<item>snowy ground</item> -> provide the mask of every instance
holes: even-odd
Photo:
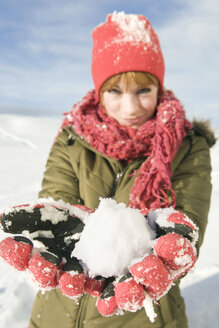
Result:
[[[41,118],[18,116],[0,115],[0,208],[4,208],[8,206],[25,203],[36,199],[49,150],[59,127],[61,123],[61,119]],[[219,297],[217,287],[219,284],[219,258],[217,254],[219,253],[218,233],[219,223],[217,216],[219,212],[219,144],[212,149],[212,158],[213,172],[212,176],[213,188],[212,202],[207,230],[204,243],[197,266],[192,273],[188,275],[182,282],[182,292],[185,298],[187,307],[187,313],[189,318],[190,328],[204,328],[209,327],[214,328],[218,327],[218,319]],[[36,290],[27,282],[25,273],[17,273],[0,260],[0,328],[27,328],[29,315]],[[0,231],[0,240],[4,237]]]

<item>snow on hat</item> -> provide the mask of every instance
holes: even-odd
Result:
[[[92,60],[92,75],[97,95],[99,95],[99,90],[101,86],[109,77],[122,72],[135,71],[147,72],[155,76],[158,80],[163,90],[164,72],[165,70],[164,61],[158,37],[155,31],[146,17],[141,15],[127,14],[115,11],[113,14],[108,15],[106,21],[95,28],[92,32],[93,43]]]

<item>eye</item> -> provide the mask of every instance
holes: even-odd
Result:
[[[142,88],[138,90],[137,93],[138,94],[145,94],[150,92],[152,90],[149,88]]]
[[[109,93],[114,94],[118,94],[119,95],[121,93],[119,89],[114,88],[110,90],[108,90]]]

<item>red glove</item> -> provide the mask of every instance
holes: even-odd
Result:
[[[71,298],[76,298],[81,297],[84,291],[85,279],[82,267],[79,264],[77,259],[73,258],[64,265],[62,267],[62,271],[61,271],[58,283],[59,283],[59,287],[62,293],[67,296]]]
[[[33,281],[39,288],[46,289],[56,288],[60,284],[60,290],[66,295],[72,297],[81,296],[84,289],[84,275],[81,267],[76,259],[71,259],[71,254],[75,244],[78,240],[84,226],[83,220],[91,210],[81,206],[72,206],[61,201],[56,202],[45,199],[39,199],[39,203],[18,206],[11,209],[2,214],[0,218],[3,230],[7,233],[16,234],[22,236],[8,237],[0,242],[0,255],[5,261],[18,270],[27,270]],[[29,238],[23,237],[22,234],[28,235]]]
[[[158,236],[154,246],[155,254],[148,255],[143,259],[131,266],[129,270],[134,277],[136,281],[144,285],[147,293],[153,298],[158,299],[167,293],[173,284],[173,280],[174,280],[184,274],[193,267],[196,261],[196,252],[195,245],[198,237],[196,225],[184,214],[171,208],[166,209],[160,209],[153,211],[148,214],[148,220],[150,225],[156,232]]]
[[[31,254],[33,247],[33,243],[29,239],[22,236],[18,236],[14,237],[8,237],[1,241],[0,244],[0,256],[8,263],[16,269],[20,271],[24,271],[27,269],[31,255]]]
[[[114,278],[108,278],[106,282],[103,290],[100,297],[99,296],[96,305],[98,310],[101,315],[106,316],[111,316],[117,312],[118,310],[118,305],[116,301],[115,292],[114,290],[115,280]]]
[[[176,233],[170,233],[160,237],[154,247],[157,254],[171,271],[172,273],[172,277],[175,279],[186,273],[188,271],[193,267],[195,263],[197,258],[196,254],[196,250],[189,241],[189,240],[185,238]]]
[[[158,299],[162,296],[167,293],[170,288],[172,284],[172,281],[168,270],[162,261],[158,256],[152,254],[147,256],[142,260],[133,265],[129,269],[135,280],[145,286],[146,292],[153,298]]]
[[[100,276],[93,278],[92,278],[88,276],[85,279],[85,292],[90,295],[96,297],[94,296],[100,297],[105,285],[105,278],[104,278]]]
[[[138,310],[143,306],[143,302],[145,298],[145,291],[142,285],[136,282],[130,273],[123,276],[119,279],[111,278],[107,279],[104,290],[102,291],[101,295],[98,299],[96,305],[98,310],[101,315],[106,316],[110,316],[122,310],[131,311],[129,312],[134,312]]]
[[[14,237],[8,237],[0,242],[0,256],[8,263],[13,267],[19,271],[23,271],[27,270],[34,283],[40,288],[46,289],[55,288],[58,284],[57,278],[58,274],[58,266],[60,263],[60,259],[56,256],[48,252],[38,252],[34,255],[32,255],[33,245],[32,241],[26,237],[20,236]]]
[[[53,254],[46,252],[38,252],[30,259],[27,270],[32,280],[36,285],[38,287],[41,289],[45,289],[49,290],[54,288],[57,287],[58,283],[59,266],[60,262],[60,258],[57,256]]]
[[[166,222],[158,219],[156,222],[158,226],[158,230],[161,232],[161,236],[157,240],[154,246],[156,253],[162,260],[170,271],[171,272],[171,276],[174,280],[184,274],[191,269],[194,265],[196,261],[197,257],[197,252],[195,247],[198,237],[197,228],[195,225],[186,215],[179,211],[173,210],[166,218]]]
[[[134,312],[138,310],[143,306],[143,302],[145,298],[145,291],[143,287],[140,283],[136,282],[132,275],[130,274],[126,274],[128,275],[123,276],[119,281],[115,283],[115,288],[114,286],[115,291],[116,303],[118,304],[119,308],[127,311]]]

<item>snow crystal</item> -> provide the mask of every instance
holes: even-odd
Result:
[[[127,207],[124,203],[117,203],[112,199],[101,199],[100,204],[97,210],[89,216],[79,242],[77,242],[72,255],[85,263],[88,268],[90,277],[93,277],[99,275],[106,277],[115,276],[125,274],[128,272],[128,267],[133,259],[142,257],[150,252],[152,241],[155,235],[149,227],[145,218],[138,210]]]
[[[145,309],[145,311],[147,315],[151,322],[154,322],[156,317],[157,317],[157,315],[154,310],[153,305],[153,300],[145,291],[145,300],[143,301],[143,305]]]
[[[42,252],[47,250],[46,246],[40,241],[38,240],[32,240],[34,246],[32,250],[32,256],[36,254],[37,253]]]
[[[181,245],[181,247],[184,246],[185,242],[185,239],[183,238],[181,238],[177,240],[177,244],[180,248]],[[179,255],[184,255],[179,253],[181,252],[178,252]],[[181,251],[184,252],[183,248]]]
[[[171,214],[175,212],[175,211],[172,207],[168,207],[168,208],[157,209],[149,212],[148,217],[149,224],[154,230],[155,226],[155,223],[162,227],[169,227],[174,228],[175,226],[175,224],[174,223],[167,220],[167,219]]]
[[[27,230],[23,230],[22,233],[23,236],[32,240],[39,237],[52,238],[54,238],[54,235],[51,230],[38,230],[32,233],[29,233],[31,232]]]
[[[68,245],[73,241],[71,240],[79,240],[81,235],[81,231],[80,233],[76,233],[73,235],[67,236],[64,238],[64,242]]]
[[[131,42],[135,42],[137,43],[141,41],[149,45],[152,43],[151,40],[151,29],[150,25],[146,31],[145,26],[145,21],[139,19],[138,15],[128,14],[123,13],[125,12],[118,12],[114,11],[112,15],[111,20],[116,23],[117,23],[123,33],[122,32],[121,38],[119,38],[118,42],[125,41]]]
[[[60,222],[61,221],[66,221],[68,218],[68,216],[65,211],[60,211],[55,209],[53,206],[49,205],[48,207],[48,205],[40,209],[41,215],[41,220],[44,221],[50,221],[53,223],[51,224],[56,224]]]
[[[41,205],[44,207],[40,208],[42,214],[42,218],[40,218],[44,221],[49,220],[53,223],[55,224],[61,221],[69,219],[65,212],[58,211],[57,209],[59,209],[63,211],[68,211],[70,215],[80,218],[82,221],[86,219],[87,215],[88,215],[86,211],[68,203],[67,203],[60,199],[57,201],[50,197],[47,198],[40,198],[35,201],[31,202],[30,204],[17,207],[10,207],[6,209],[1,209],[1,212],[7,214],[20,211],[20,210],[24,210],[27,212],[33,212],[34,208],[39,205]],[[54,212],[55,214],[56,212],[55,217],[54,216]]]
[[[30,285],[36,289],[36,290],[40,290],[42,293],[43,295],[46,291],[50,291],[55,288],[48,286],[41,288],[39,285],[39,283],[36,279],[32,272],[28,269],[25,271],[27,279]]]
[[[174,260],[175,264],[181,266],[191,265],[192,263],[192,257],[187,254],[177,254],[177,255]]]

